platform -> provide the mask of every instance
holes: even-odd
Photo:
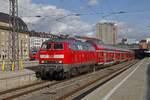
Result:
[[[108,82],[102,86],[98,88],[94,91],[89,94],[83,98],[81,99],[84,100],[150,100],[150,58],[145,58],[129,69],[113,79]]]
[[[9,89],[20,86],[27,84],[29,84],[29,83],[34,81],[35,80],[36,80],[35,72],[31,70],[27,69],[23,69],[23,70],[10,71],[0,72],[0,91],[2,91],[8,89]]]

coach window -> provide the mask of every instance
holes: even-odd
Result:
[[[91,50],[94,51],[95,51],[95,49],[92,45],[91,47]]]
[[[71,43],[70,42],[69,47],[70,49],[75,50],[76,50],[75,44]]]
[[[46,50],[47,49],[51,49],[51,44],[47,44]]]
[[[79,44],[74,43],[74,44],[75,49],[73,50],[79,50],[78,45]]]
[[[63,44],[61,43],[56,43],[58,44],[54,44],[54,49],[63,49]]]
[[[82,45],[77,45],[78,49],[79,50],[83,50],[83,49]]]

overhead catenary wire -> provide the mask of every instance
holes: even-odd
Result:
[[[91,11],[95,13],[97,16],[98,12],[94,10],[91,6],[87,5],[87,8]],[[85,3],[81,0],[79,0],[80,2],[84,4]]]
[[[102,13],[95,11],[92,7],[88,5],[88,9],[93,12],[88,13],[90,12],[86,13],[76,13],[77,14],[81,16],[88,16],[97,15],[101,15],[102,18],[111,16],[112,15],[117,15],[128,14],[143,13],[150,12],[150,9],[137,10],[131,11],[123,11],[119,10],[121,11],[117,11],[111,10],[113,11],[107,14],[108,13]],[[20,10],[20,13],[22,10],[22,14],[24,10],[25,12],[25,10],[31,12],[35,12],[35,16],[26,16],[29,17],[33,17],[38,16],[37,12],[34,10],[29,9],[19,5],[18,7],[22,8],[18,10]],[[60,14],[52,14],[49,16],[60,16],[65,17],[63,16],[68,16],[69,14],[68,15],[66,14],[67,15],[63,14],[58,15]],[[1,0],[7,3],[3,3],[8,6],[9,6],[8,1],[6,0]],[[82,3],[85,3],[81,0],[79,1]],[[19,16],[22,17],[27,17],[25,16]],[[50,17],[48,16],[42,16],[45,17]],[[71,13],[74,14],[75,14],[75,13]],[[4,8],[3,10],[5,10]]]

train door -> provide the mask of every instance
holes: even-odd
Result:
[[[100,61],[101,58],[100,51],[97,52],[98,56],[98,61],[100,64],[101,59]]]
[[[103,50],[98,50],[97,53],[97,58],[98,64],[104,64],[104,59]]]
[[[102,50],[100,50],[100,61],[103,65],[104,61],[104,51]]]
[[[114,49],[113,54],[113,61],[115,64],[116,60],[116,54]]]
[[[104,60],[104,64],[107,63],[107,52],[105,50],[103,53]]]
[[[113,56],[114,58],[113,51],[111,51],[111,57],[110,58],[112,63],[113,61]]]
[[[116,55],[115,53],[116,57],[116,60],[118,63],[119,59],[119,55],[120,55],[119,51],[116,51]]]

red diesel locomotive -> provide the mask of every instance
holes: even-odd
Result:
[[[39,61],[41,65],[41,66],[40,70],[36,72],[37,77],[39,77],[43,79],[59,79],[68,78],[71,76],[83,73],[88,71],[92,71],[94,69],[95,65],[102,64],[102,65],[111,64],[124,61],[133,59],[134,58],[134,54],[133,51],[116,48],[109,46],[103,45],[100,40],[94,39],[84,39],[87,40],[83,42],[83,41],[77,39],[71,38],[60,38],[55,40],[49,39],[51,40],[46,41],[42,44],[41,48],[39,51]]]

